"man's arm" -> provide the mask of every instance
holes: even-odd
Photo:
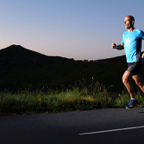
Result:
[[[121,50],[125,48],[124,47],[123,44],[116,45],[115,43],[112,43],[112,48],[115,49]]]
[[[144,60],[144,53],[143,53],[141,58],[143,58]]]

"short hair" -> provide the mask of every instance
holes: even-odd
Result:
[[[127,16],[129,16],[131,20],[135,22],[135,18],[133,16],[129,15]]]

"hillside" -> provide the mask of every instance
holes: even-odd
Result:
[[[33,66],[37,65],[50,64],[60,62],[67,62],[74,61],[73,59],[69,59],[61,57],[57,57],[49,56],[44,55],[37,52],[36,52],[26,49],[19,45],[12,45],[6,48],[1,50],[0,53],[0,63],[1,65],[5,65],[6,64],[8,66],[20,66],[20,67],[24,66],[28,67],[26,66]]]
[[[112,63],[126,63],[126,59],[125,55],[123,56],[119,56],[105,59],[97,60],[99,62]]]
[[[107,88],[113,85],[112,90],[119,91],[123,89],[124,87],[121,81],[121,77],[127,66],[125,62],[124,63],[125,56],[118,57],[102,60],[96,62],[90,61],[92,62],[75,61],[74,59],[70,59],[61,57],[55,57],[43,55],[39,53],[26,49],[19,45],[13,45],[4,49],[0,50],[0,90],[3,91],[5,90],[12,91],[35,90],[39,90],[43,88],[46,89],[55,89],[56,87],[60,88],[62,85],[65,86],[73,85],[82,83],[80,81],[86,80],[87,84],[90,84],[93,77],[102,84],[106,86]]]

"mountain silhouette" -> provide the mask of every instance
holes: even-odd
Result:
[[[97,60],[100,62],[113,63],[126,63],[126,58],[124,54],[123,56],[119,56],[105,59]]]
[[[65,62],[74,61],[74,59],[69,59],[61,57],[59,57],[47,56],[31,50],[26,49],[19,45],[12,45],[6,48],[1,50],[0,53],[0,65],[4,65],[13,66],[22,66],[20,67],[27,66],[33,66],[37,65],[48,64],[60,62]]]
[[[12,45],[0,50],[0,90],[2,91],[6,90],[12,92],[27,90],[39,90],[42,88],[47,88],[47,89],[59,87],[62,85],[70,85],[74,84],[78,81],[83,79],[87,79],[87,82],[90,83],[93,76],[99,81],[103,84],[107,86],[117,83],[117,81],[121,81],[121,76],[126,67],[125,60],[125,56],[116,57],[112,58],[93,61],[86,62],[82,61],[75,61],[74,59],[70,59],[58,56],[47,56],[31,50],[26,49],[19,45]],[[112,81],[108,79],[115,76]],[[120,89],[124,86],[120,84],[119,89]]]

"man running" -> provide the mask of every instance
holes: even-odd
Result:
[[[128,66],[127,70],[124,73],[122,77],[122,81],[129,93],[131,98],[129,103],[126,107],[126,109],[130,109],[134,107],[136,105],[137,101],[134,95],[134,90],[133,86],[131,82],[131,77],[140,88],[144,93],[144,82],[143,82],[139,72],[139,70],[142,65],[143,60],[144,56],[144,52],[142,56],[141,50],[142,44],[142,39],[144,39],[144,32],[138,29],[136,29],[134,28],[134,24],[135,20],[133,16],[131,16],[129,15],[124,18],[124,25],[127,30],[127,31],[123,33],[121,44],[117,45],[114,43],[112,43],[112,48],[120,50],[124,49],[126,56],[126,58]]]

